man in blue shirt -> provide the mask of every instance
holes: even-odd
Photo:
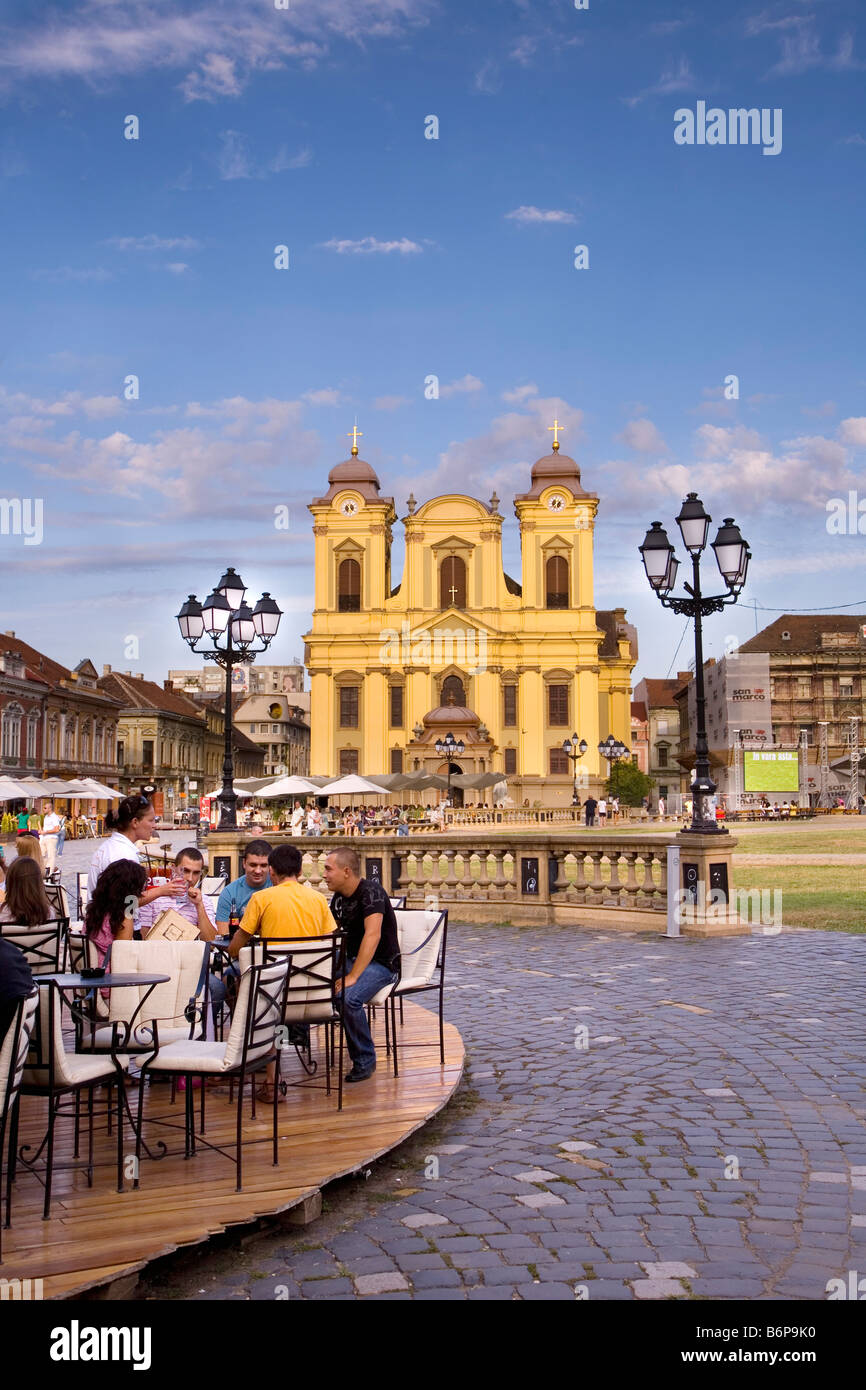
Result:
[[[262,838],[248,843],[244,849],[242,859],[243,875],[225,886],[219,897],[216,914],[216,927],[221,934],[226,934],[233,913],[236,917],[236,926],[242,919],[246,908],[253,894],[272,885],[270,881],[268,859],[272,846]]]

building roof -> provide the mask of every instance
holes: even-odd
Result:
[[[672,708],[674,704],[674,696],[676,691],[680,689],[684,682],[684,678],[688,673],[677,673],[677,679],[670,679],[644,678],[639,684],[638,689],[642,690],[645,696],[646,707],[650,711],[661,708]]]
[[[45,682],[52,690],[61,691],[66,695],[76,691],[77,681],[71,670],[37,650],[17,636],[14,632],[5,632],[0,635],[0,652],[19,654],[25,665],[26,672],[31,678]],[[90,699],[104,700],[109,703],[115,703],[110,698],[109,693],[96,689],[80,686],[77,692]],[[85,669],[91,664],[85,658],[75,670]]]
[[[393,506],[393,499],[380,498],[380,482],[373,468],[369,463],[357,456],[353,456],[334,466],[328,474],[329,489],[323,496],[315,499],[313,505],[331,502],[342,490],[353,489],[367,500],[388,502]]]
[[[201,719],[201,712],[193,701],[174,690],[166,690],[159,684],[131,674],[111,671],[99,678],[99,687],[121,703],[125,708],[144,709]]]
[[[641,702],[631,702],[630,711],[631,709],[631,717],[641,722],[646,722],[647,718],[647,711],[645,703]]]
[[[264,758],[264,747],[246,735],[237,725],[233,724],[232,729],[232,741],[233,747],[240,751],[250,752],[254,752]]]
[[[599,656],[614,658],[619,657],[618,639],[623,636],[628,637],[631,657],[634,662],[638,660],[638,644],[636,627],[625,620],[625,609],[620,608],[612,610],[596,610],[596,624],[605,634],[599,649]]]
[[[559,483],[566,488],[576,497],[597,496],[586,492],[582,486],[579,466],[572,456],[557,451],[537,459],[531,470],[531,486],[529,491],[514,497],[516,501],[537,499],[545,489]]]
[[[842,635],[850,639],[858,636],[866,621],[866,614],[784,614],[738,647],[740,652],[779,654],[784,653],[811,653],[834,648],[825,640],[827,636]],[[790,633],[790,637],[782,639],[782,632]]]

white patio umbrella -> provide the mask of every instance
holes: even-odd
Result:
[[[0,779],[0,802],[15,800],[32,797],[33,793],[23,784],[3,775]]]
[[[122,793],[103,784],[92,778],[87,778],[81,779],[81,785],[89,789],[95,799],[122,799]]]
[[[318,789],[320,794],[326,796],[337,796],[361,794],[377,795],[381,796],[387,794],[383,788],[357,774],[349,774],[332,782],[327,783]]]
[[[281,778],[270,785],[259,790],[257,796],[263,799],[297,795],[321,794],[321,789],[315,784],[300,776],[294,775]]]

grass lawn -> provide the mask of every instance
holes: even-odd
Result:
[[[781,864],[777,868],[744,866],[736,873],[734,881],[737,890],[774,890],[781,893],[781,914],[784,925],[859,933],[866,933],[866,865],[856,865],[842,870],[838,867],[804,866]]]

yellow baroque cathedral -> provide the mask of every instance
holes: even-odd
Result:
[[[422,772],[447,774],[448,762],[435,748],[451,733],[464,751],[450,758],[452,773],[502,772],[513,804],[570,805],[573,765],[561,746],[576,733],[589,747],[578,767],[582,799],[599,790],[608,770],[596,747],[609,734],[629,745],[631,674],[637,659],[637,638],[622,609],[596,610],[593,592],[593,534],[599,496],[583,489],[576,460],[560,452],[555,432],[553,452],[533,465],[529,490],[513,498],[520,529],[521,573],[519,582],[503,571],[502,516],[495,493],[487,503],[458,493],[440,496],[418,505],[410,495],[404,519],[405,559],[401,578],[392,575],[391,552],[396,513],[393,498],[381,496],[378,477],[353,444],[351,457],[330,470],[328,491],[310,504],[315,542],[315,604],[304,657],[311,677],[311,774]],[[490,792],[467,792],[467,802],[492,801]]]

